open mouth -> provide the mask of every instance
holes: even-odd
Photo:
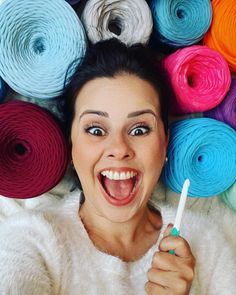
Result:
[[[136,194],[140,177],[139,173],[134,170],[120,171],[104,170],[99,173],[99,180],[103,189],[104,194],[107,200],[111,203],[117,205],[125,205],[132,201]]]

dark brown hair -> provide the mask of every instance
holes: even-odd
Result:
[[[104,77],[111,78],[124,73],[132,74],[150,83],[156,90],[160,99],[160,111],[162,120],[164,124],[165,131],[167,134],[168,126],[168,112],[169,98],[170,84],[161,63],[156,58],[154,54],[148,48],[141,44],[136,44],[128,47],[117,39],[113,38],[105,41],[101,41],[95,44],[90,44],[84,57],[78,65],[63,93],[60,99],[60,107],[63,117],[65,134],[70,145],[70,137],[71,127],[75,113],[75,104],[76,98],[82,87],[88,82],[94,79]]]

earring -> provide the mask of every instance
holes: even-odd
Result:
[[[168,157],[165,158],[165,163],[169,162],[168,161]]]

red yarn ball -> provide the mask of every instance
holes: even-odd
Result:
[[[22,198],[22,199],[35,197],[48,191],[54,187],[62,178],[66,170],[68,159],[68,153],[65,139],[63,134],[56,121],[50,113],[42,108],[32,103],[15,100],[4,103],[0,105],[0,195],[12,198]]]

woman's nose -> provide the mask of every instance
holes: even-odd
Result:
[[[134,154],[134,151],[130,144],[129,140],[123,136],[121,135],[114,135],[114,137],[110,139],[109,143],[106,150],[106,156],[113,159],[121,160],[125,159],[129,159],[133,158]]]

